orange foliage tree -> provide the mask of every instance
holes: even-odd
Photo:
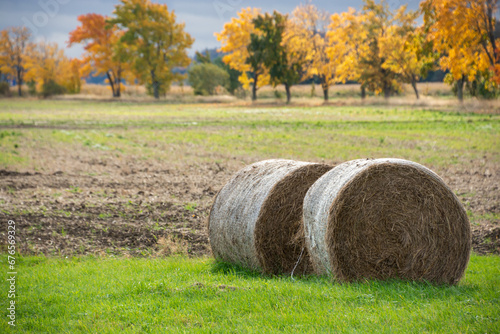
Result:
[[[498,11],[498,1],[494,0],[426,0],[421,3],[421,9],[424,15],[424,24],[428,32],[428,39],[432,41],[434,50],[439,53],[441,57],[439,63],[442,70],[449,70],[450,74],[447,81],[455,84],[459,100],[463,100],[463,88],[466,81],[473,82],[481,76],[486,87],[500,81],[500,59],[499,40],[495,38],[495,15]]]
[[[123,34],[116,26],[106,27],[106,17],[99,14],[92,13],[78,16],[79,26],[70,33],[68,45],[70,46],[76,43],[85,43],[85,52],[82,64],[82,74],[89,75],[93,69],[92,75],[100,75],[105,74],[108,82],[111,88],[113,97],[121,97],[121,84],[123,79],[133,81],[134,77],[129,64],[125,59],[125,55],[124,45],[119,41]]]

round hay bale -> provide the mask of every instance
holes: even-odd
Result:
[[[214,257],[227,262],[236,263],[249,268],[271,274],[290,273],[294,268],[300,257],[295,273],[302,274],[313,272],[305,249],[302,225],[302,206],[304,197],[308,189],[319,177],[333,167],[325,165],[287,160],[266,160],[248,166],[236,173],[217,195],[210,212],[208,226],[210,243]]]
[[[459,200],[438,175],[420,164],[400,159],[352,160],[339,165],[321,177],[309,190],[304,199],[304,224],[306,244],[315,272],[319,274],[330,273],[340,281],[354,281],[362,279],[382,279],[395,278],[440,283],[455,284],[460,280],[468,263],[471,245],[470,224],[465,211]]]

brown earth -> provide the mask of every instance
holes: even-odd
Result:
[[[217,192],[236,171],[252,161],[241,161],[234,158],[220,157],[209,160],[223,162],[162,162],[115,158],[104,154],[86,155],[76,152],[61,152],[55,162],[41,172],[19,172],[0,170],[0,219],[5,222],[10,219],[16,222],[17,249],[24,254],[39,254],[63,256],[71,256],[82,254],[137,256],[167,255],[174,253],[185,253],[196,256],[210,253],[206,224],[209,208]],[[471,220],[473,248],[479,254],[500,254],[500,222],[498,218],[500,211],[500,168],[486,162],[471,162],[469,168],[454,167],[437,171],[473,215]],[[4,251],[7,246],[6,228],[2,228],[0,246]]]

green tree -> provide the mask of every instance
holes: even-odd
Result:
[[[258,34],[252,34],[249,49],[252,53],[259,56],[256,60],[264,64],[265,67],[269,69],[271,85],[275,86],[282,83],[285,87],[287,98],[287,104],[291,99],[291,86],[300,82],[303,72],[302,68],[304,63],[304,57],[297,57],[295,53],[283,42],[283,38],[287,23],[288,15],[283,15],[276,11],[271,14],[260,15],[254,19],[255,28],[261,32]]]
[[[173,71],[174,67],[184,67],[190,64],[190,59],[186,53],[186,49],[190,47],[194,41],[192,37],[184,31],[184,23],[177,23],[175,13],[168,10],[167,5],[152,3],[148,0],[122,0],[120,5],[115,6],[114,17],[107,22],[112,25],[116,25],[125,32],[120,40],[127,45],[127,58],[133,65],[141,80],[146,83],[148,90],[155,98],[159,98],[160,94],[165,94],[173,81],[179,81],[185,77]]]
[[[269,83],[269,71],[263,64],[261,49],[257,48],[255,53],[250,51],[251,36],[260,34],[261,32],[255,28],[253,21],[260,13],[260,10],[255,8],[247,8],[240,11],[237,18],[232,18],[230,22],[226,23],[222,32],[214,34],[221,43],[221,47],[220,51],[227,53],[223,58],[223,62],[235,70],[241,73],[238,79],[245,90],[252,86],[252,100],[256,100],[257,96],[257,89],[266,85]]]

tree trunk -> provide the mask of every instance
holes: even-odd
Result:
[[[327,102],[329,98],[328,96],[328,92],[329,88],[326,82],[326,77],[322,75],[320,80],[323,92],[324,98],[324,102]]]
[[[361,98],[364,99],[366,98],[366,89],[364,85],[362,83],[361,88]]]
[[[285,82],[285,87],[287,99],[287,102],[285,103],[289,104],[291,99],[290,85],[286,83]]]
[[[113,96],[118,98],[121,97],[121,89],[120,80],[118,77],[116,84],[116,94]]]
[[[463,92],[464,82],[465,84],[464,76],[462,76],[456,83],[457,92],[457,96],[460,102],[463,102]]]
[[[411,84],[413,88],[417,99],[419,99],[419,93],[417,87],[417,83],[415,78],[412,78]]]
[[[156,82],[154,70],[151,70],[151,74],[153,89],[154,98],[157,99],[159,99],[159,83],[157,80]]]
[[[106,74],[110,85],[112,90],[112,96],[115,97],[116,97],[116,93],[114,83],[114,81],[109,71],[107,71]]]
[[[391,88],[392,88],[390,84],[385,83],[384,86],[384,98],[387,99],[391,96]]]
[[[154,86],[154,97],[155,99],[159,99],[160,95],[159,97],[159,82],[157,81],[153,84]]]
[[[256,101],[257,99],[257,87],[258,75],[255,75],[255,76],[252,87],[252,101]]]
[[[17,71],[17,78],[18,94],[20,96],[22,96],[22,76],[21,71],[19,68]]]
[[[117,83],[116,81],[117,87],[116,96],[114,97],[121,97],[121,70],[120,67],[117,71]]]

